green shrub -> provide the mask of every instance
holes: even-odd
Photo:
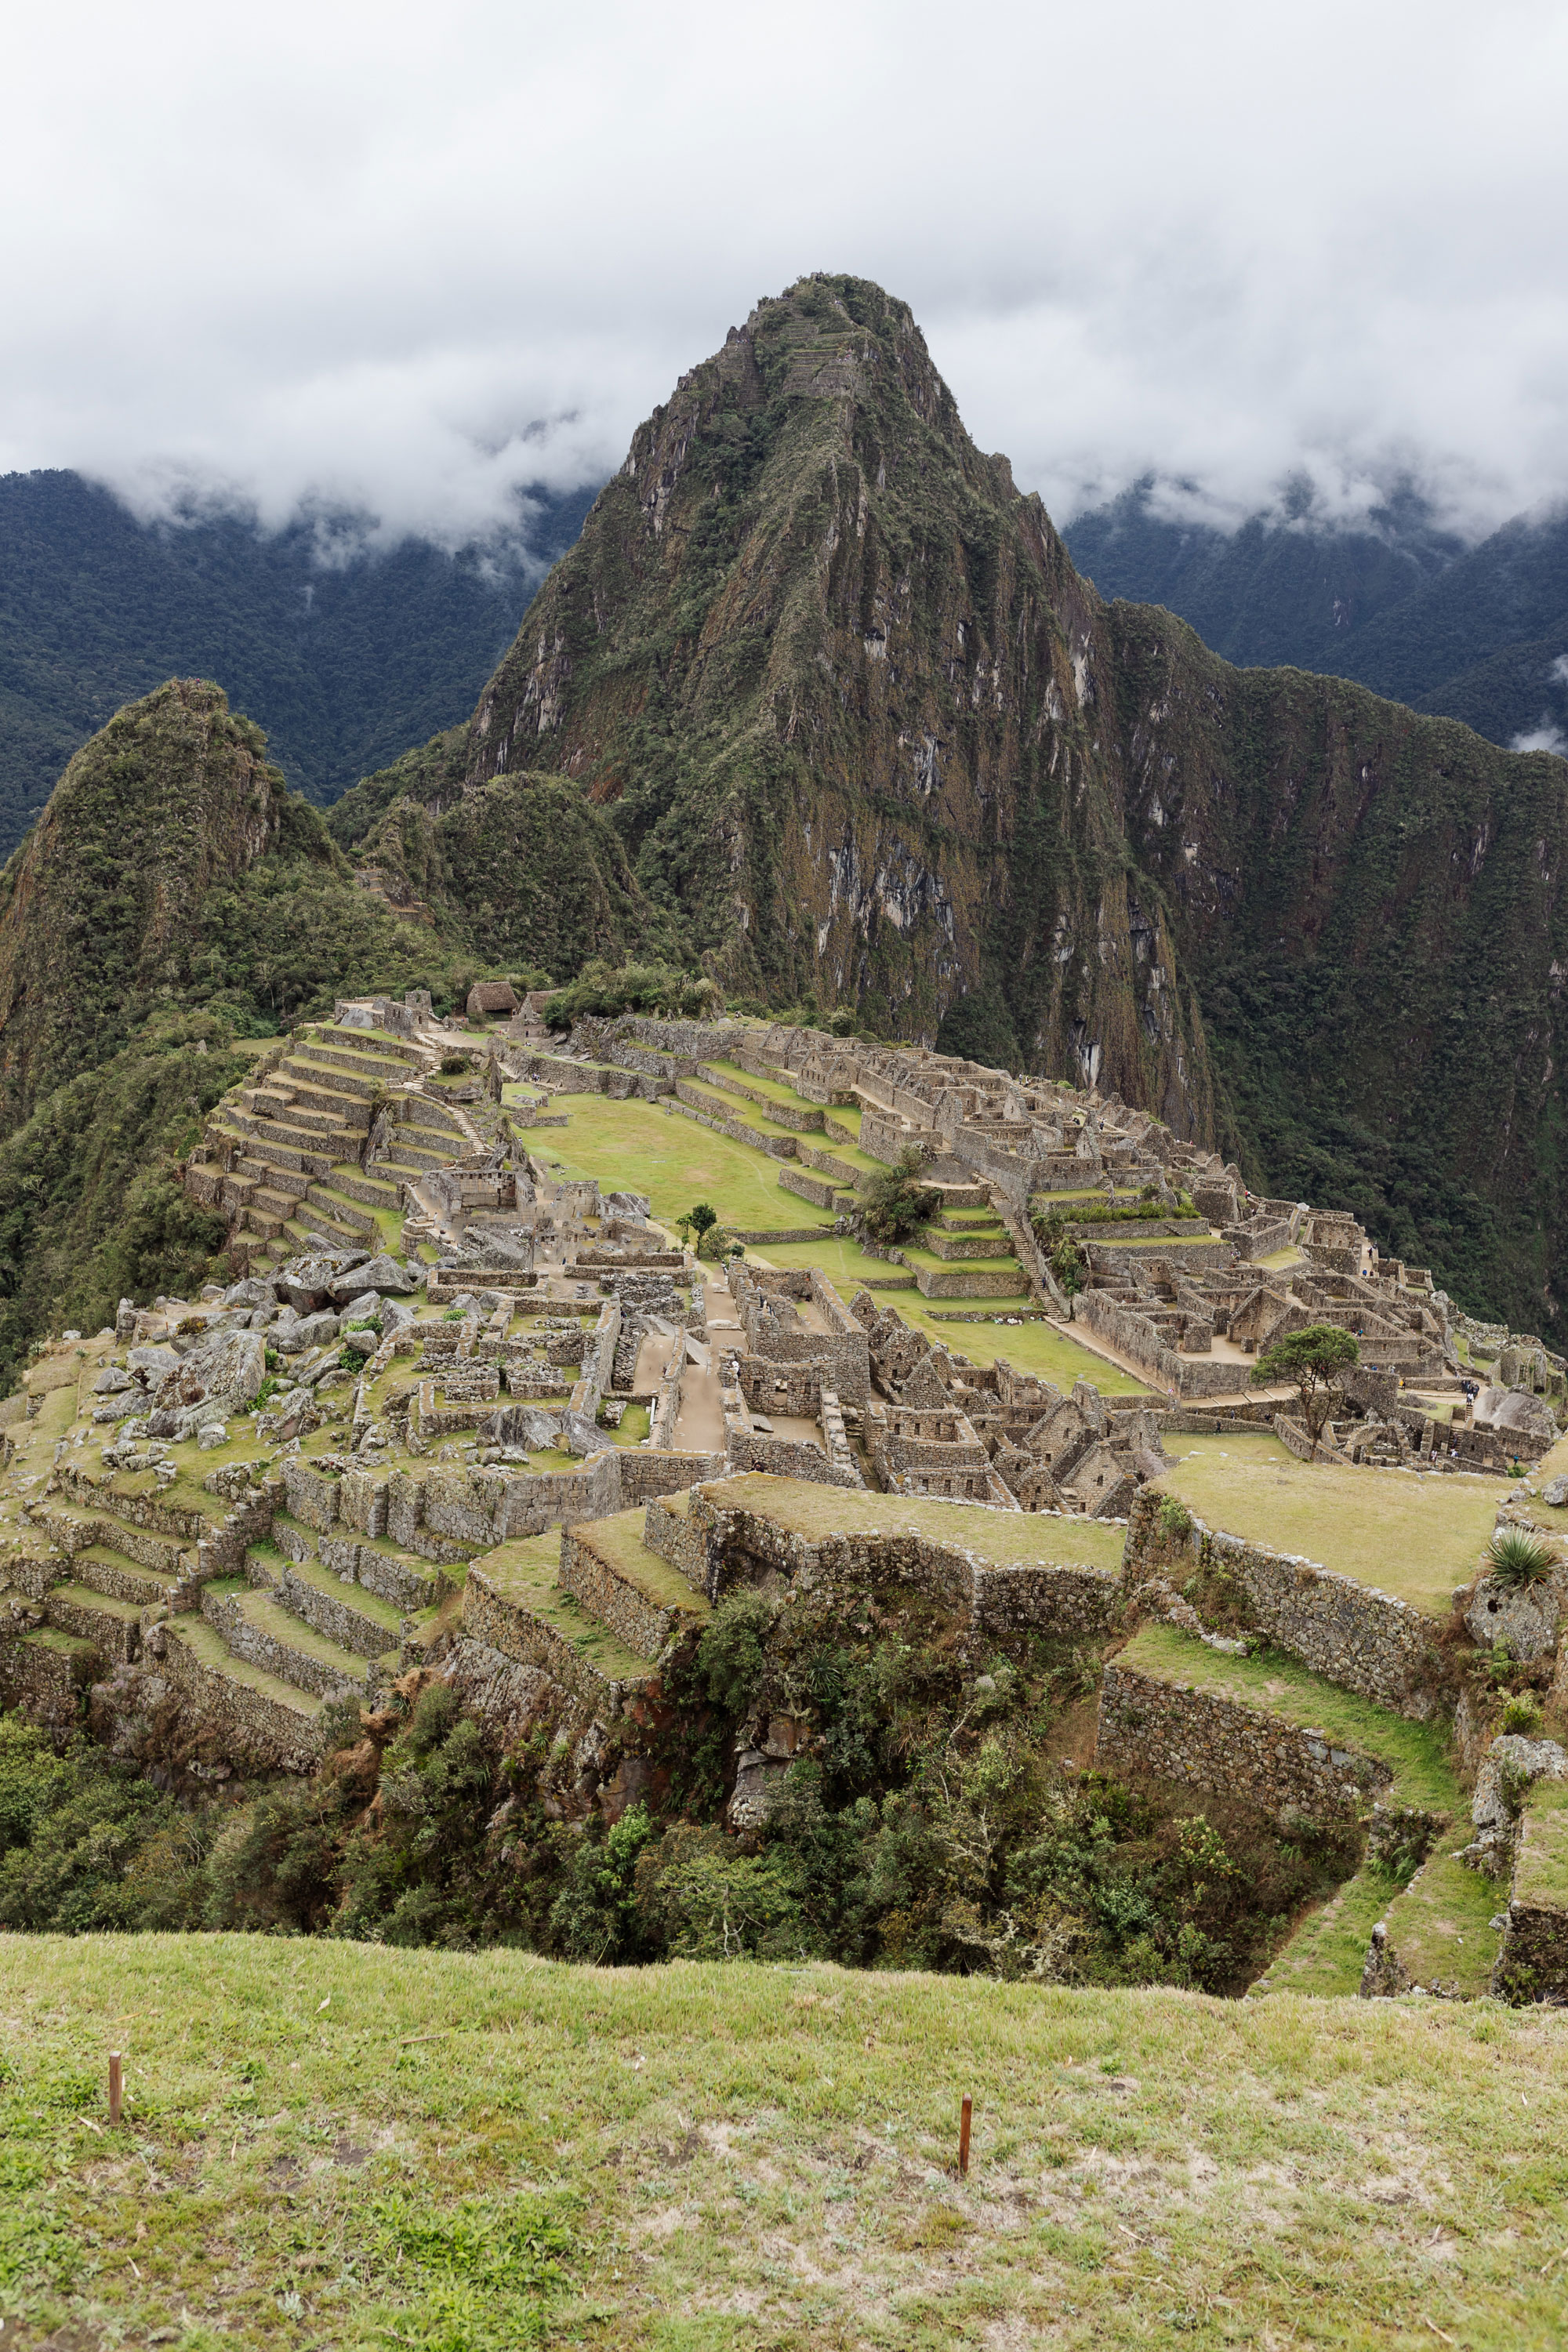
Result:
[[[1505,1734],[1533,1737],[1542,1729],[1543,1714],[1540,1701],[1532,1692],[1524,1692],[1510,1696],[1501,1710],[1500,1727]]]
[[[1518,1527],[1503,1527],[1495,1533],[1486,1549],[1484,1561],[1493,1580],[1510,1589],[1524,1588],[1546,1580],[1558,1563],[1553,1550],[1531,1530]]]
[[[547,1000],[544,1009],[545,1024],[552,1030],[568,1028],[577,1018],[613,1018],[628,1012],[678,1018],[712,1018],[724,1010],[724,998],[717,983],[706,976],[660,962],[631,963],[614,968],[598,958],[586,962],[576,979]]]
[[[902,1151],[894,1166],[864,1178],[858,1191],[858,1215],[872,1241],[886,1247],[906,1238],[932,1215],[940,1204],[941,1194],[921,1181],[924,1162],[920,1150],[912,1146]]]
[[[1157,1524],[1161,1537],[1167,1542],[1183,1542],[1192,1533],[1193,1522],[1190,1512],[1176,1496],[1165,1496],[1160,1503],[1157,1514]]]
[[[740,1587],[721,1600],[702,1633],[697,1651],[697,1672],[709,1698],[732,1715],[747,1713],[762,1684],[764,1669],[763,1644],[773,1626],[775,1611],[767,1596],[753,1587]]]

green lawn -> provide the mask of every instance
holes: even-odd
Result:
[[[577,1177],[596,1176],[604,1189],[640,1191],[650,1198],[654,1216],[667,1224],[698,1201],[708,1200],[724,1223],[746,1230],[793,1229],[821,1223],[820,1242],[762,1245],[751,1254],[760,1264],[784,1268],[818,1265],[847,1300],[862,1283],[898,1277],[902,1270],[835,1234],[831,1223],[777,1182],[780,1162],[644,1100],[582,1096],[558,1098],[555,1108],[568,1115],[570,1125],[534,1136],[530,1147],[549,1170]],[[878,1294],[933,1340],[985,1365],[1001,1354],[1017,1367],[1068,1389],[1082,1377],[1111,1395],[1145,1394],[1147,1385],[1046,1325],[942,1324],[932,1318],[926,1302],[913,1289]],[[973,1303],[1005,1309],[1005,1300]],[[1016,1305],[1033,1305],[1021,1289]]]
[[[711,1203],[724,1223],[751,1230],[805,1227],[820,1220],[818,1212],[777,1184],[780,1161],[639,1097],[619,1102],[596,1095],[558,1097],[553,1108],[570,1119],[565,1129],[540,1130],[529,1138],[529,1149],[552,1173],[557,1162],[568,1177],[596,1177],[605,1190],[631,1190],[650,1197],[654,1217],[667,1224],[701,1200]]]
[[[1185,1456],[1161,1482],[1210,1525],[1349,1574],[1438,1616],[1447,1614],[1454,1590],[1473,1576],[1495,1521],[1497,1503],[1510,1491],[1508,1481],[1302,1464],[1289,1455],[1276,1439],[1226,1436],[1171,1439],[1166,1451]]]
[[[177,2352],[407,2346],[474,2352],[539,2343],[682,2352],[937,2352],[937,2347],[1326,2347],[1391,2352],[1445,2343],[1473,2352],[1549,2352],[1567,2332],[1568,2021],[1560,2012],[1412,2002],[1223,2001],[1176,1992],[1114,1992],[739,1962],[605,1971],[546,1965],[515,1950],[467,1954],[216,1936],[1,1939],[0,2305],[20,2344],[174,2346]],[[108,2050],[125,2052],[127,2123],[110,2132],[102,2087]],[[970,2173],[955,2174],[959,2100],[975,2103]]]

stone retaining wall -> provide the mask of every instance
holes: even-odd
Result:
[[[156,1652],[163,1676],[179,1696],[197,1722],[214,1732],[228,1759],[243,1768],[308,1774],[320,1759],[321,1736],[318,1717],[303,1716],[255,1690],[251,1685],[206,1667],[184,1643],[176,1627],[165,1625],[153,1628],[148,1645]]]
[[[785,1167],[780,1170],[778,1180],[780,1186],[813,1204],[831,1211],[847,1188],[829,1178],[809,1172],[798,1167]],[[810,1239],[818,1237],[821,1228],[813,1228],[802,1237]],[[744,1234],[739,1237],[747,1242],[773,1237]]]
[[[1121,1596],[1118,1577],[1079,1563],[1036,1562],[996,1568],[955,1544],[905,1531],[833,1533],[815,1539],[780,1527],[764,1515],[726,1504],[721,1486],[694,1487],[681,1528],[671,1515],[660,1543],[649,1542],[714,1601],[733,1587],[772,1571],[804,1589],[846,1585],[858,1589],[891,1580],[921,1591],[994,1634],[1030,1629],[1068,1640],[1102,1633],[1114,1622]]]
[[[680,1453],[640,1447],[619,1448],[615,1456],[619,1470],[619,1498],[614,1508],[631,1508],[667,1495],[682,1492],[700,1481],[722,1475],[725,1465],[722,1454]]]
[[[236,1597],[207,1590],[202,1595],[201,1614],[218,1633],[231,1654],[321,1698],[330,1698],[367,1686],[350,1680],[328,1661],[318,1660],[304,1650],[285,1650],[268,1632],[245,1618]]]
[[[765,1136],[738,1118],[716,1116],[710,1097],[704,1097],[693,1083],[682,1080],[676,1082],[675,1092],[677,1099],[673,1108],[714,1131],[724,1133],[731,1139],[776,1159],[793,1159],[796,1150],[793,1136]]]
[[[35,1724],[59,1730],[74,1725],[79,1717],[81,1696],[93,1675],[101,1670],[97,1651],[66,1651],[37,1641],[0,1638],[0,1705],[16,1709]]]
[[[1354,1821],[1376,1794],[1392,1784],[1393,1773],[1377,1759],[1332,1745],[1326,1735],[1296,1727],[1217,1696],[1143,1674],[1111,1660],[1103,1672],[1095,1769],[1121,1777],[1149,1777],[1243,1801],[1275,1818],[1293,1808],[1318,1821]]]
[[[921,1296],[932,1298],[1004,1297],[1028,1292],[1027,1279],[1017,1265],[994,1272],[961,1272],[911,1265],[900,1251],[889,1253],[913,1275],[916,1288]]]
[[[807,1109],[781,1103],[763,1090],[703,1064],[698,1073],[702,1083],[747,1101],[759,1109],[775,1124],[800,1134],[820,1134],[824,1129],[824,1114],[821,1108]]]
[[[1385,1705],[1415,1720],[1426,1720],[1438,1710],[1441,1665],[1436,1645],[1437,1622],[1409,1604],[1300,1556],[1285,1555],[1233,1535],[1211,1530],[1194,1517],[1187,1547],[1194,1566],[1213,1564],[1244,1590],[1255,1628],[1327,1681]],[[1144,1488],[1132,1503],[1122,1578],[1132,1601],[1144,1580],[1165,1581],[1172,1574],[1168,1550],[1160,1535],[1157,1515],[1163,1497],[1157,1488]]]
[[[649,1688],[653,1680],[622,1681],[607,1676],[562,1633],[521,1604],[503,1596],[479,1559],[471,1566],[465,1593],[462,1643],[481,1643],[503,1658],[532,1668],[574,1695],[605,1722],[618,1714],[628,1694]]]
[[[657,1661],[671,1639],[682,1632],[696,1618],[678,1606],[659,1604],[615,1570],[614,1564],[595,1544],[591,1528],[567,1529],[563,1537],[559,1583],[640,1657]]]

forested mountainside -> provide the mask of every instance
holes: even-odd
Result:
[[[818,275],[766,302],[653,414],[531,607],[471,721],[401,798],[384,776],[364,793],[361,814],[393,848],[469,793],[567,782],[616,828],[642,890],[729,988],[771,1001],[850,1004],[891,1035],[935,1034],[955,1051],[1088,1076],[1236,1153],[1258,1189],[1353,1204],[1386,1248],[1435,1265],[1460,1298],[1562,1336],[1556,1271],[1568,1220],[1556,1154],[1568,766],[1497,749],[1466,729],[1300,670],[1233,670],[1164,612],[1105,603],[1078,573],[1041,505],[970,441],[908,309],[864,280]]]
[[[1074,562],[1106,598],[1163,605],[1191,624],[1209,647],[1237,665],[1285,664],[1358,680],[1425,712],[1458,718],[1500,744],[1538,737],[1551,748],[1568,750],[1568,517],[1516,518],[1472,550],[1436,528],[1425,503],[1411,494],[1394,497],[1360,530],[1328,529],[1310,515],[1250,518],[1234,534],[1164,516],[1144,484],[1074,520],[1065,534]]]
[[[532,564],[449,554],[413,540],[384,554],[323,562],[316,526],[308,521],[269,535],[232,516],[164,526],[142,524],[111,493],[74,473],[59,470],[0,477],[0,856],[22,836],[71,754],[122,705],[174,675],[214,677],[268,733],[273,755],[291,785],[321,805],[407,744],[463,717],[517,625],[539,572],[574,538],[592,492],[536,498],[531,524]]]

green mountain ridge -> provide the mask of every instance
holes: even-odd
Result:
[[[528,501],[532,568],[513,551],[449,553],[416,539],[375,553],[354,551],[352,527],[303,520],[272,533],[232,514],[145,524],[107,489],[65,470],[0,476],[0,855],[17,842],[72,753],[121,706],[174,676],[215,677],[268,732],[275,759],[293,786],[321,804],[409,742],[462,717],[513,632],[537,579],[537,561],[550,562],[574,537],[592,492],[537,493]]]
[[[1409,490],[1394,496],[1359,529],[1331,526],[1310,514],[1250,517],[1234,532],[1170,518],[1156,503],[1154,484],[1147,481],[1075,520],[1064,534],[1075,562],[1108,597],[1163,605],[1191,624],[1212,649],[1243,667],[1284,664],[1356,680],[1431,714],[1458,718],[1500,745],[1546,730],[1568,736],[1568,679],[1558,666],[1568,650],[1568,520],[1550,514],[1517,517],[1473,548],[1436,528],[1426,502]]]

